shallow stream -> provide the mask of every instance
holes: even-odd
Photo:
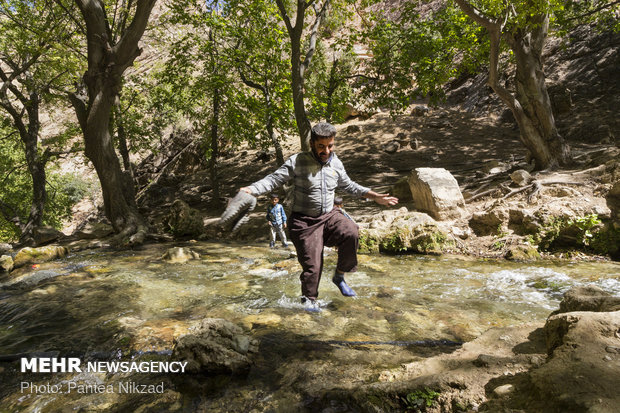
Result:
[[[199,253],[201,258],[182,264],[165,263],[160,258],[172,244],[158,244],[127,251],[85,251],[69,255],[66,259],[14,272],[12,280],[0,281],[0,355],[6,359],[25,353],[42,353],[85,360],[165,360],[170,353],[173,337],[185,332],[190,325],[206,317],[224,318],[247,329],[261,343],[255,364],[247,378],[220,377],[210,378],[183,377],[166,374],[42,373],[21,373],[18,361],[0,361],[0,411],[48,412],[69,411],[308,411],[315,395],[337,386],[377,382],[389,371],[409,362],[458,348],[458,344],[475,338],[490,328],[544,320],[558,305],[563,293],[572,286],[591,284],[620,295],[620,264],[607,262],[568,262],[516,263],[451,257],[360,255],[359,271],[346,277],[359,296],[345,299],[330,281],[335,265],[335,253],[328,251],[319,298],[321,313],[304,312],[299,300],[299,266],[289,250],[228,243],[199,242],[184,245]],[[139,384],[163,384],[164,393],[146,394],[110,392],[49,392],[50,385],[67,390],[69,383],[114,385],[130,379]]]

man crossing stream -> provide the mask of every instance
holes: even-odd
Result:
[[[291,181],[294,186],[292,193],[292,213],[289,220],[289,234],[297,252],[298,261],[302,267],[301,279],[302,304],[310,311],[321,310],[316,302],[323,265],[323,246],[338,247],[337,265],[332,281],[344,296],[356,296],[355,291],[345,282],[344,273],[357,271],[358,226],[337,208],[333,208],[335,192],[337,188],[355,196],[371,199],[381,205],[392,206],[398,204],[398,199],[388,194],[378,193],[351,180],[347,174],[343,164],[334,152],[336,132],[336,128],[328,123],[322,122],[315,125],[311,130],[310,151],[297,153],[289,158],[279,169],[260,180],[239,190],[255,196],[270,192]]]

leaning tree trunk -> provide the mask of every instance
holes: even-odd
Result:
[[[517,103],[512,111],[520,129],[520,139],[535,161],[535,166],[537,170],[566,165],[570,160],[570,148],[557,130],[551,104],[546,87],[542,59],[542,46],[546,37],[546,31],[536,30],[528,36],[517,36],[509,37],[509,43],[516,57],[515,94]]]
[[[38,144],[38,137],[40,129],[39,114],[40,98],[38,93],[32,92],[27,96],[16,88],[8,85],[9,80],[2,72],[0,76],[7,86],[0,88],[0,106],[9,113],[23,143],[26,162],[32,181],[32,200],[28,218],[24,224],[16,211],[12,211],[14,215],[10,220],[16,224],[20,231],[19,244],[24,245],[33,243],[35,229],[42,225],[43,215],[47,200],[45,167],[47,160],[47,154],[39,155]],[[24,108],[20,110],[7,95],[7,89],[11,90]],[[27,115],[28,123],[24,123],[24,111]]]
[[[86,23],[88,50],[88,68],[83,79],[87,89],[87,102],[74,93],[71,97],[84,136],[86,157],[93,163],[101,183],[105,212],[117,234],[116,242],[130,245],[142,243],[146,234],[146,225],[136,206],[133,183],[130,177],[122,172],[120,163],[115,151],[109,128],[112,110],[122,87],[122,76],[124,72],[141,52],[138,45],[148,22],[149,16],[156,0],[137,0],[134,18],[118,43],[113,44],[102,0],[75,0]]]
[[[304,99],[304,83],[305,71],[309,66],[316,49],[316,44],[318,36],[318,31],[323,21],[329,7],[331,0],[325,0],[321,6],[315,1],[297,0],[295,23],[294,25],[289,17],[283,0],[276,0],[278,9],[287,29],[291,43],[291,82],[295,117],[300,137],[300,142],[302,150],[306,151],[310,150],[310,145],[311,125],[306,113]],[[306,11],[311,5],[315,13],[315,19],[310,28],[307,40],[306,51],[302,61],[302,36],[304,32],[304,24]]]
[[[292,50],[291,57],[291,81],[295,119],[300,137],[301,150],[306,151],[310,150],[309,144],[311,132],[311,125],[306,112],[304,98],[304,77],[305,67],[302,62],[301,57],[301,32],[298,37],[291,39],[291,46]]]
[[[490,19],[465,0],[455,0],[464,13],[489,31],[490,43],[489,85],[509,108],[512,112],[520,128],[520,139],[535,161],[535,169],[540,170],[565,165],[570,161],[570,149],[557,130],[546,86],[543,66],[542,51],[548,34],[549,16],[545,14],[530,15],[527,23],[529,27],[503,31],[503,19]],[[502,38],[507,42],[515,55],[517,68],[515,77],[516,89],[514,95],[499,83],[499,65],[500,43]]]
[[[220,107],[221,101],[220,91],[217,87],[213,93],[213,103],[212,101],[213,117],[211,127],[211,137],[210,142],[211,152],[209,162],[209,170],[213,193],[213,203],[219,207],[220,201],[220,183],[218,175],[218,167],[219,147],[219,129]]]
[[[297,47],[297,51],[293,50],[291,57],[291,86],[293,90],[293,107],[295,111],[295,120],[297,123],[297,129],[299,132],[299,137],[302,151],[310,151],[310,132],[312,128],[306,112],[306,106],[304,102],[304,84],[303,69],[300,61],[301,55],[299,52],[299,47]]]
[[[45,165],[47,160],[45,155],[39,154],[38,147],[38,138],[40,126],[39,121],[39,96],[35,93],[31,93],[29,97],[29,103],[27,107],[29,122],[27,129],[19,128],[22,141],[25,148],[25,156],[29,172],[32,178],[33,192],[33,196],[28,219],[21,231],[19,242],[21,245],[33,243],[34,239],[34,233],[36,229],[42,225],[43,215],[47,200],[46,183],[46,176]]]

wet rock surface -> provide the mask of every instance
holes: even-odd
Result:
[[[188,334],[177,337],[171,358],[188,362],[187,371],[191,373],[212,374],[227,374],[240,375],[247,374],[252,364],[252,355],[258,351],[258,341],[245,334],[243,329],[226,320],[220,319],[205,319],[195,326],[190,328]]]

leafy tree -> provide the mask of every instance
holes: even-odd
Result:
[[[372,56],[361,79],[362,98],[367,99],[372,106],[388,108],[396,112],[401,111],[410,105],[413,99],[427,96],[434,105],[444,98],[443,85],[455,77],[476,72],[488,53],[488,43],[481,28],[467,22],[467,17],[454,8],[442,7],[434,12],[428,12],[422,15],[417,3],[406,3],[400,12],[399,17],[395,19],[391,13],[373,13],[364,18],[365,23],[360,34],[360,41],[368,45],[369,52]]]
[[[348,106],[354,96],[354,92],[351,83],[355,77],[354,73],[358,65],[353,50],[352,43],[346,42],[336,42],[328,52],[322,44],[318,44],[316,55],[308,71],[306,95],[310,103],[308,113],[310,119],[339,123],[344,121]]]
[[[122,171],[113,143],[110,131],[110,122],[112,113],[122,87],[123,74],[141,52],[138,44],[146,28],[150,14],[156,0],[120,1],[106,4],[101,0],[75,0],[81,14],[81,23],[85,24],[83,30],[87,43],[87,57],[88,67],[83,77],[83,89],[69,95],[84,136],[85,154],[94,165],[101,183],[105,213],[118,235],[116,240],[133,244],[140,244],[144,239],[147,228],[143,218],[137,209],[133,184],[130,176]],[[126,13],[127,18],[118,20],[116,13],[109,13],[108,9],[117,10],[121,15]]]
[[[223,144],[238,142],[239,132],[249,133],[248,121],[238,104],[240,92],[235,88],[235,72],[226,50],[230,47],[225,18],[217,1],[204,2],[200,1],[175,1],[171,2],[171,23],[182,28],[183,34],[178,40],[173,42],[169,51],[171,55],[160,78],[170,88],[163,94],[165,103],[175,108],[184,116],[191,121],[194,131],[202,136],[210,174],[214,204],[220,203],[220,184],[218,174],[218,160]]]
[[[227,2],[227,14],[229,22],[230,44],[235,47],[230,48],[232,63],[236,68],[243,85],[255,90],[245,92],[242,105],[248,108],[247,115],[255,121],[256,129],[264,129],[265,135],[255,143],[265,148],[268,144],[274,147],[276,152],[276,162],[281,165],[284,161],[282,149],[276,130],[281,135],[289,133],[293,130],[292,95],[287,75],[290,71],[290,65],[284,58],[288,49],[288,37],[285,32],[279,25],[279,13],[274,3],[262,1],[235,1]]]
[[[20,187],[22,192],[27,187],[32,196],[24,196],[29,199],[30,207],[26,215],[22,210],[23,206],[15,205],[11,206],[4,200],[2,210],[5,218],[19,229],[21,244],[32,243],[34,231],[43,224],[44,212],[48,198],[46,186],[46,165],[49,160],[60,154],[62,147],[71,133],[62,132],[55,137],[50,137],[44,146],[40,146],[40,113],[42,105],[55,103],[59,100],[56,91],[64,89],[78,68],[76,61],[66,51],[65,47],[71,44],[72,37],[71,22],[59,5],[45,1],[26,1],[0,0],[0,31],[4,34],[0,40],[0,110],[9,116],[11,128],[20,138],[19,150],[23,152],[24,160],[31,178],[31,184]],[[16,200],[15,187],[3,191],[6,197],[11,194]],[[6,169],[14,178],[19,174],[11,170]],[[20,181],[10,179],[11,185],[15,185]],[[15,155],[6,159],[19,161]],[[6,149],[12,145],[7,142]]]
[[[275,0],[290,39],[291,84],[295,117],[300,137],[301,146],[303,151],[310,150],[309,143],[311,128],[310,122],[306,113],[304,98],[304,84],[307,70],[311,62],[316,49],[320,26],[324,21],[332,0],[299,0],[293,1]],[[307,18],[312,20],[308,28],[306,28]],[[294,18],[290,17],[294,11]]]

